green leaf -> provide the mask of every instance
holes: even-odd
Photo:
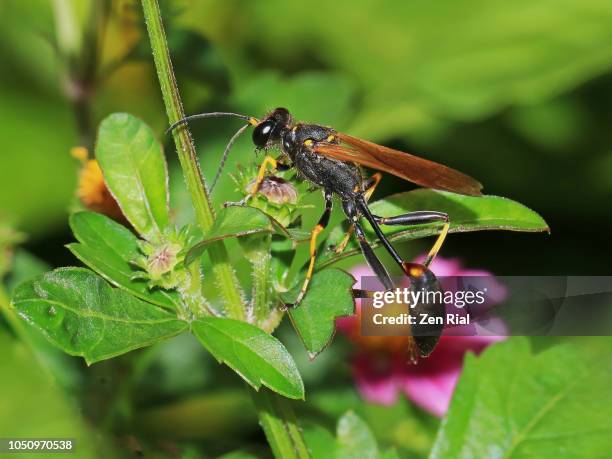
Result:
[[[339,459],[358,459],[376,459],[379,455],[377,443],[371,431],[365,422],[358,417],[354,412],[349,411],[340,418],[337,427],[337,440],[340,452],[335,456]]]
[[[246,381],[257,390],[263,385],[280,394],[290,398],[304,399],[304,387],[301,377],[293,359],[280,341],[251,324],[228,318],[206,317],[193,322],[192,329],[194,334],[219,362],[225,363],[235,371]]]
[[[146,301],[171,309],[177,309],[180,302],[179,296],[177,292],[160,289],[149,289],[147,282],[141,279],[131,279],[135,272],[130,263],[139,255],[138,239],[134,234],[122,225],[103,215],[91,212],[78,212],[70,216],[70,226],[75,236],[80,243],[72,243],[67,246],[76,257],[111,283]]]
[[[311,281],[306,294],[300,304],[294,308],[289,309],[289,315],[296,330],[312,359],[325,348],[332,339],[335,329],[335,321],[337,317],[350,315],[354,313],[354,300],[352,292],[352,287],[355,281],[351,275],[341,270],[333,268],[323,270],[315,274]],[[295,299],[302,285],[301,281],[293,290],[286,295],[284,299],[291,300]]]
[[[121,290],[111,288],[106,282],[91,271],[79,268],[59,268],[16,287],[12,302],[21,317],[31,324],[40,329],[51,342],[69,354],[83,356],[88,364],[113,357],[154,343],[179,333],[187,328],[187,323],[179,320],[173,315],[149,303],[144,302]]]
[[[531,232],[542,232],[549,231],[548,225],[541,216],[520,203],[503,197],[491,196],[475,197],[428,189],[418,189],[413,191],[395,194],[385,199],[373,203],[369,206],[374,214],[386,217],[398,215],[419,210],[428,210],[448,213],[450,220],[450,233],[455,233],[486,230],[501,230]],[[323,245],[324,248],[317,260],[319,269],[329,265],[343,258],[359,253],[359,248],[353,237],[342,254],[337,254],[331,249],[340,242],[346,232],[346,228],[338,225],[331,233]],[[437,235],[441,227],[440,223],[411,226],[413,227],[381,226],[390,241],[399,242]],[[368,233],[373,246],[378,246],[379,244],[368,224]]]
[[[190,264],[201,256],[211,243],[220,240],[233,237],[241,237],[260,233],[277,231],[288,236],[289,235],[284,228],[259,209],[246,206],[231,206],[221,210],[218,215],[210,231],[204,235],[204,239],[192,247],[189,251],[185,259],[185,264]]]
[[[102,169],[106,184],[120,206],[123,213],[138,232],[146,239],[159,239],[169,222],[168,193],[168,177],[166,161],[161,146],[154,136],[150,128],[141,120],[127,113],[115,113],[104,119],[100,125],[96,150],[96,157]]]
[[[350,409],[340,417],[337,425],[336,438],[327,429],[317,424],[307,425],[303,433],[305,441],[313,459],[394,459],[399,457],[393,448],[380,452],[375,436],[367,423]]]
[[[357,415],[350,409],[339,418],[335,438],[327,429],[317,424],[307,425],[304,431],[304,439],[313,458],[322,459],[369,459],[398,458],[397,454],[393,449],[383,452],[379,452],[377,441],[369,426]]]
[[[512,338],[505,342],[492,346],[478,358],[468,355],[462,375],[456,388],[447,419],[442,423],[430,459],[487,457],[520,458],[584,458],[607,457],[612,449],[612,392],[610,388],[610,375],[612,371],[612,362],[606,349],[596,352],[591,348],[570,341],[551,347],[538,353],[531,349],[526,338]]]
[[[380,444],[391,444],[400,449],[410,457],[424,457],[429,453],[440,423],[439,419],[424,412],[413,404],[406,398],[401,398],[392,405],[383,405],[365,402],[353,387],[339,385],[335,387],[316,391],[309,399],[309,405],[327,417],[340,418],[347,410],[353,410],[370,428]]]
[[[329,430],[317,424],[307,425],[303,430],[303,438],[313,459],[334,459],[336,456],[338,447],[335,438]]]

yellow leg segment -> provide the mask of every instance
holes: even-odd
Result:
[[[309,284],[312,277],[315,265],[317,250],[317,239],[319,234],[324,230],[324,226],[318,223],[314,228],[311,234],[310,243],[310,260],[309,265],[304,282],[301,289],[299,294],[295,302],[296,305],[300,303],[304,296],[307,290]]]
[[[274,172],[277,168],[277,160],[270,156],[266,156],[260,166],[255,184],[253,186],[249,194],[252,197],[256,195],[265,177],[266,172],[268,165],[271,166],[271,171]]]
[[[353,234],[355,229],[353,224],[351,224],[348,229],[347,232],[340,243],[335,247],[334,251],[337,255],[343,252],[348,244],[352,235]]]
[[[364,193],[365,201],[368,202],[373,193],[380,182],[382,178],[382,174],[379,172],[377,172],[370,177],[370,181],[372,181],[372,184],[368,187]]]
[[[424,267],[429,267],[429,266],[439,251],[442,246],[447,235],[451,224],[447,221],[444,225],[441,232],[438,237],[436,241],[429,252],[424,262]]]

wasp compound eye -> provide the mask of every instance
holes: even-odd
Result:
[[[276,125],[276,121],[272,119],[264,121],[255,127],[252,138],[254,143],[258,148],[262,148],[266,145],[272,134]]]

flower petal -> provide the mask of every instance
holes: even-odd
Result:
[[[371,402],[387,405],[391,405],[396,402],[400,389],[400,381],[397,377],[395,369],[389,360],[383,354],[374,358],[370,355],[364,355],[356,356],[353,362],[353,373],[357,388],[363,398]]]

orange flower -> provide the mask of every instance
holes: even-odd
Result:
[[[119,221],[126,221],[118,204],[108,189],[104,180],[101,168],[96,160],[92,159],[88,159],[88,152],[86,148],[82,147],[74,147],[71,151],[72,156],[81,161],[82,165],[79,175],[77,194],[80,201],[87,209],[107,215],[109,217]]]

